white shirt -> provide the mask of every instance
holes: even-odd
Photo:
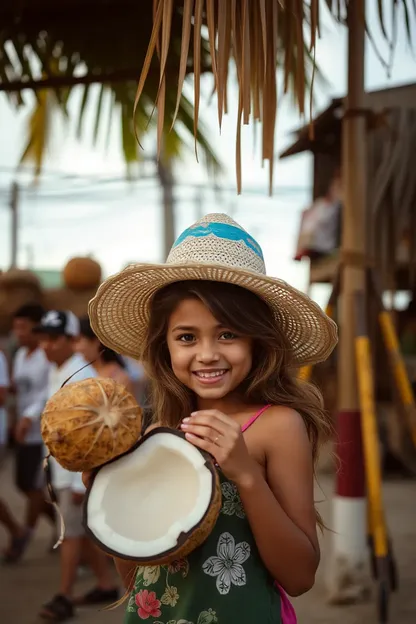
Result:
[[[51,367],[43,350],[38,348],[29,354],[27,347],[20,347],[17,352],[14,359],[12,376],[16,390],[16,398],[17,418],[20,419],[24,417],[32,419],[32,424],[23,443],[27,445],[38,444],[42,442],[40,426],[40,418],[44,408],[47,398],[49,372]]]
[[[9,388],[9,382],[8,365],[6,357],[2,351],[0,351],[0,388]],[[0,406],[0,446],[7,444],[7,412],[5,406]]]
[[[52,364],[49,372],[48,399],[59,390],[66,380],[72,375],[74,375],[66,385],[89,378],[98,376],[92,365],[88,366],[82,370],[79,370],[88,363],[84,359],[80,354],[73,354],[60,368],[56,364]],[[52,481],[54,489],[72,488],[72,491],[83,493],[85,488],[82,482],[82,478],[81,473],[77,473],[71,472],[63,468],[53,457],[50,458],[52,473]]]

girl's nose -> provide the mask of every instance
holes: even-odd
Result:
[[[219,359],[219,354],[214,344],[210,341],[202,342],[199,351],[197,355],[197,359],[200,363],[207,364],[213,362],[217,362]]]

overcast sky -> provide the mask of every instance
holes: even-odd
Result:
[[[64,130],[59,124],[54,128],[53,149],[45,166],[46,175],[37,192],[24,193],[20,200],[19,262],[22,266],[33,265],[39,268],[61,268],[70,256],[89,253],[100,261],[106,275],[116,272],[130,261],[162,261],[160,193],[155,180],[147,180],[130,186],[123,182],[112,183],[92,182],[86,176],[105,178],[124,177],[124,167],[119,141],[118,125],[115,117],[109,153],[101,146],[94,151],[88,141],[81,144],[74,139],[73,129]],[[311,182],[311,157],[306,154],[278,162],[275,168],[275,191],[272,199],[267,196],[267,168],[261,169],[258,151],[253,146],[253,128],[245,128],[243,134],[243,195],[237,198],[235,190],[235,106],[231,105],[231,114],[225,118],[221,137],[218,129],[215,100],[210,105],[203,100],[200,115],[209,128],[212,143],[227,166],[220,195],[206,189],[197,206],[197,192],[189,183],[206,182],[203,166],[196,163],[192,154],[176,169],[177,233],[195,220],[199,209],[203,213],[218,211],[229,213],[256,237],[263,248],[269,274],[280,277],[303,289],[306,285],[306,266],[292,261],[300,213],[309,201]],[[7,103],[5,97],[0,97],[0,268],[7,268],[10,260],[10,217],[8,207],[8,196],[12,175],[11,171],[18,162],[24,141],[28,109],[17,114]],[[326,26],[317,48],[317,61],[329,84],[329,88],[316,90],[317,110],[324,108],[332,97],[344,94],[346,86],[346,31],[326,20]],[[394,63],[390,79],[371,46],[367,44],[366,69],[366,89],[371,90],[416,81],[416,60],[406,45],[404,28],[400,27]],[[293,139],[290,132],[302,123],[289,98],[280,103],[275,149],[279,152]],[[372,1],[369,16],[378,50],[387,60],[388,50],[382,39],[375,20],[376,2]],[[64,172],[84,176],[79,182],[57,178],[54,172]],[[325,304],[326,290],[317,288],[311,294],[321,304]]]

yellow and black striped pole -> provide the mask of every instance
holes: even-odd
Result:
[[[388,598],[392,585],[391,573],[392,567],[392,557],[388,537],[383,503],[382,492],[381,460],[380,455],[374,391],[374,377],[370,341],[368,337],[365,298],[365,294],[357,291],[355,305],[355,346],[357,377],[361,414],[361,422],[367,490],[368,518],[369,541],[373,549],[374,570],[379,586],[379,610],[380,622],[387,622]]]
[[[396,384],[402,403],[414,446],[416,447],[416,405],[413,391],[406,368],[404,360],[400,350],[398,338],[391,315],[384,307],[381,293],[374,275],[372,273],[372,284],[374,292],[376,296],[379,309],[378,314],[379,322],[384,341],[388,352]]]

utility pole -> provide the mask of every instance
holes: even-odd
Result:
[[[336,480],[336,489],[333,501],[333,549],[329,582],[330,600],[339,603],[360,601],[367,593],[369,581],[366,568],[368,554],[366,541],[367,521],[364,466],[361,433],[361,419],[357,386],[354,343],[354,300],[357,292],[365,292],[366,212],[366,170],[367,166],[365,102],[365,0],[352,0],[348,5],[348,94],[345,101],[342,140],[342,173],[345,199],[342,214],[342,234],[340,264],[341,268],[341,292],[339,304],[340,336],[338,363],[338,385],[337,454],[341,463]]]
[[[163,261],[165,261],[175,240],[175,221],[174,206],[173,183],[173,176],[170,164],[165,163],[161,157],[157,163],[158,176],[162,187],[163,203]]]
[[[17,183],[13,181],[11,192],[10,208],[11,212],[11,257],[10,268],[17,268],[18,244],[18,199],[19,191]]]

